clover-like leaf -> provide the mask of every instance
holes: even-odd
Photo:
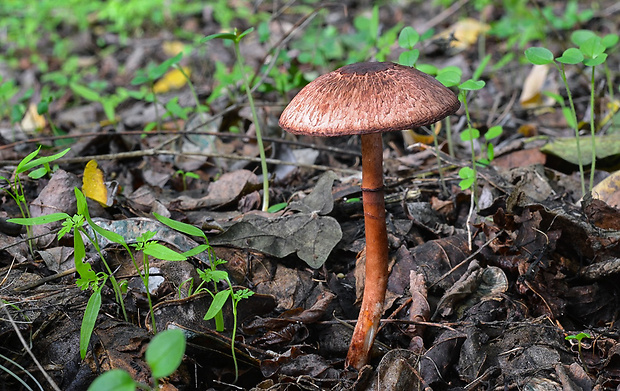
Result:
[[[529,62],[535,65],[544,65],[552,63],[554,58],[553,53],[549,50],[545,48],[541,47],[530,47],[525,52],[525,56]]]

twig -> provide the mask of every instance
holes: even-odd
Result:
[[[228,154],[206,153],[191,153],[163,150],[158,150],[151,148],[146,150],[116,153],[112,154],[84,156],[80,157],[66,158],[57,159],[54,163],[62,164],[85,163],[92,159],[99,160],[117,160],[128,159],[147,156],[169,155],[178,156],[199,156],[215,158],[220,158],[234,160],[242,160],[254,162],[260,162],[260,158]],[[278,159],[268,158],[266,163],[277,165],[287,165],[305,168],[327,171],[331,170],[349,174],[357,174],[362,171],[352,169],[340,168],[318,165],[284,161]],[[21,161],[15,160],[0,161],[0,166],[5,165],[16,165]]]
[[[494,240],[499,236],[496,234],[481,246],[473,253],[458,264],[453,267],[447,272],[429,286],[429,289],[434,286],[441,281],[446,278],[452,273],[459,268],[464,265],[471,260],[476,256],[487,246]]]
[[[74,267],[59,273],[54,274],[46,277],[41,278],[33,282],[14,289],[15,292],[20,292],[35,288],[44,284],[50,281],[52,281],[74,273],[78,270]]]
[[[41,137],[18,141],[8,144],[0,146],[0,150],[9,149],[19,145],[25,144],[66,139],[105,136],[121,136],[142,135],[146,133],[142,130],[128,131],[104,133],[100,132],[92,132],[77,134]],[[344,149],[335,147],[302,142],[297,140],[289,140],[271,137],[263,137],[264,141],[289,145],[293,145],[336,153],[354,156],[361,156],[359,150]],[[193,135],[208,135],[223,138],[238,138],[256,140],[255,136],[248,135],[239,133],[202,131],[194,130],[179,132],[175,130],[164,130],[162,131],[154,131],[148,132],[148,135],[164,135],[169,134],[178,136]],[[204,125],[204,123],[196,127],[197,129]]]

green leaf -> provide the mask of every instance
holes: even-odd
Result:
[[[378,5],[374,5],[372,11],[372,15],[370,19],[369,31],[369,35],[372,40],[372,42],[376,42],[377,39],[379,34],[379,9]]]
[[[35,158],[39,152],[41,148],[41,146],[39,146],[36,150],[32,152],[22,159],[18,164],[16,168],[16,173],[21,173],[26,171],[26,170],[21,168],[23,167]]]
[[[406,66],[413,67],[417,61],[419,57],[420,52],[416,49],[412,50],[411,50],[403,52],[399,55],[399,58],[398,63]]]
[[[185,334],[180,329],[171,329],[158,333],[151,341],[146,350],[145,359],[152,371],[152,376],[157,379],[171,375],[177,369],[181,363],[185,352],[186,345]]]
[[[211,304],[207,312],[204,317],[204,320],[209,320],[216,316],[218,312],[222,309],[231,293],[230,289],[226,289],[219,292],[215,295]]]
[[[85,254],[85,248],[81,234],[79,230],[75,230],[74,237],[74,263],[77,271],[80,276],[80,281],[78,281],[78,284],[83,291],[88,288],[90,284],[97,281],[97,275],[92,269],[90,264],[84,262]]]
[[[592,59],[596,58],[605,51],[605,46],[603,46],[601,38],[597,36],[592,36],[591,38],[583,42],[579,47],[584,56]]]
[[[486,165],[489,165],[490,161],[492,161],[494,158],[494,148],[493,144],[488,144],[487,149],[487,154],[488,160],[486,163],[485,161]]]
[[[91,89],[76,83],[70,83],[70,87],[74,93],[78,95],[87,100],[92,101],[98,102],[101,100],[101,96],[95,91]]]
[[[569,340],[576,339],[580,341],[584,338],[592,338],[590,334],[582,332],[581,332],[576,335],[569,335],[564,338],[567,340]]]
[[[132,79],[130,83],[132,85],[141,85],[151,80],[145,75],[138,75]],[[137,92],[130,92],[130,95],[134,95],[138,93]]]
[[[88,210],[86,198],[80,189],[76,187],[74,187],[74,192],[76,199],[77,209],[77,213],[84,216],[87,220],[87,222],[90,218]]]
[[[455,86],[459,84],[461,79],[461,74],[457,72],[452,71],[448,71],[446,72],[440,72],[436,77],[437,80],[441,82],[444,86],[449,87]]]
[[[487,54],[482,60],[474,72],[472,76],[472,80],[477,80],[481,77],[489,62],[491,58],[491,54]]]
[[[115,122],[116,118],[115,117],[115,108],[117,103],[115,101],[111,100],[103,100],[101,103],[105,114],[107,119],[111,122]]]
[[[473,178],[475,174],[474,170],[470,167],[467,166],[463,167],[459,170],[458,175],[461,179],[466,179]]]
[[[22,173],[27,171],[30,169],[39,165],[47,164],[63,156],[71,150],[68,148],[56,154],[50,156],[42,157],[36,159],[25,163],[24,164],[20,163],[16,169],[16,173]]]
[[[459,85],[459,89],[465,91],[471,91],[478,90],[482,89],[485,85],[485,82],[481,80],[475,81],[471,79],[468,80]]]
[[[153,213],[154,217],[159,221],[164,224],[173,229],[179,231],[188,235],[201,237],[206,239],[205,233],[200,229],[192,225],[174,220],[156,213]]]
[[[402,28],[398,38],[398,43],[401,48],[412,49],[418,42],[420,37],[419,33],[409,26]]]
[[[37,112],[40,116],[41,115],[48,113],[49,107],[49,102],[45,100],[41,100],[37,105]]]
[[[459,182],[459,187],[463,190],[467,190],[465,189],[471,188],[474,182],[474,178],[466,178],[468,179],[464,179]]]
[[[8,219],[7,222],[29,226],[37,225],[41,225],[53,222],[69,219],[72,217],[67,214],[62,212],[58,212],[60,213],[55,213],[42,216],[31,218],[16,218]]]
[[[188,116],[184,109],[179,105],[178,101],[179,97],[174,97],[174,98],[167,102],[165,106],[168,111],[177,117],[182,119],[187,120]]]
[[[182,254],[187,257],[187,258],[192,257],[205,251],[209,249],[211,247],[207,244],[201,244],[194,248],[184,252]]]
[[[569,107],[562,107],[562,112],[569,127],[573,128],[574,129],[577,125],[575,117],[572,111]]]
[[[575,48],[569,48],[563,52],[562,56],[556,58],[557,61],[564,64],[577,64],[582,62],[584,58],[584,57],[582,53],[579,49]]]
[[[437,75],[439,71],[437,67],[433,65],[429,64],[416,64],[416,69],[427,74],[432,75]]]
[[[470,128],[466,129],[460,133],[460,137],[462,141],[466,141],[475,140],[479,138],[480,137],[480,133],[478,129],[474,128]]]
[[[153,68],[149,69],[147,75],[150,81],[154,81],[162,77],[171,66],[178,63],[181,59],[183,55],[182,51],[174,57],[168,59],[157,66]]]
[[[596,35],[595,33],[589,30],[579,29],[581,30],[576,30],[571,33],[571,42],[577,46],[580,46],[585,42],[590,39],[597,36]]]
[[[254,31],[254,27],[250,27],[241,33],[237,33],[236,38],[236,42],[240,42],[242,38],[243,38],[247,35]]]
[[[500,136],[503,132],[503,128],[501,125],[497,125],[488,129],[484,136],[487,141]]]
[[[212,34],[205,37],[201,39],[200,43],[205,43],[208,41],[215,39],[221,39],[226,40],[235,41],[237,37],[235,34],[231,33],[215,33],[217,34]]]
[[[616,45],[618,42],[620,38],[617,34],[607,34],[607,35],[603,37],[601,42],[606,49],[608,49]]]
[[[274,204],[269,207],[267,211],[269,213],[274,213],[282,210],[286,208],[288,204],[287,202],[284,202],[280,203]]]
[[[135,391],[136,387],[136,383],[126,371],[119,369],[113,369],[98,376],[89,387],[87,391]]]
[[[45,165],[48,167],[41,167],[32,171],[28,174],[28,177],[32,179],[39,179],[46,175],[49,171],[48,166],[49,168],[49,165]]]
[[[607,58],[607,53],[603,53],[601,54],[600,54],[595,58],[586,59],[583,61],[584,65],[592,67],[599,65],[605,62]]]
[[[158,243],[152,242],[147,242],[144,248],[143,252],[148,255],[158,259],[170,261],[180,261],[187,260],[187,257],[173,250]]]
[[[237,302],[238,301],[241,300],[246,299],[254,295],[254,292],[247,288],[244,288],[234,292],[233,296]]]
[[[101,295],[101,289],[96,289],[89,299],[84,313],[80,333],[80,354],[82,361],[85,358],[88,347],[101,305],[102,300]],[[80,235],[76,233],[76,237]]]
[[[533,64],[538,65],[543,65],[552,63],[554,57],[551,51],[545,48],[541,47],[532,47],[525,50],[525,55],[528,61]]]

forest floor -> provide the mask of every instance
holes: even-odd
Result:
[[[620,181],[614,172],[620,155],[619,68],[618,45],[603,48],[608,57],[595,68],[581,64],[530,65],[523,53],[530,46],[545,46],[558,57],[571,46],[574,31],[587,29],[601,36],[619,34],[620,10],[615,1],[583,2],[522,1],[510,6],[471,0],[443,7],[433,2],[372,6],[354,2],[314,9],[309,5],[237,1],[230,20],[223,17],[227,2],[215,2],[152,27],[135,28],[123,35],[93,15],[81,29],[69,17],[27,47],[10,40],[0,44],[6,54],[0,58],[0,172],[3,188],[0,225],[1,389],[85,390],[97,376],[111,369],[125,369],[135,381],[154,385],[144,352],[155,331],[184,329],[188,344],[179,369],[158,381],[164,390],[199,390],[418,390],[596,390],[620,388],[620,331],[616,323],[620,310]],[[383,151],[390,263],[385,309],[369,365],[360,371],[343,367],[364,286],[364,213],[362,209],[360,137],[356,136],[328,138],[296,137],[278,127],[280,112],[305,83],[350,61],[399,60],[400,53],[413,50],[398,42],[399,31],[410,25],[420,33],[419,62],[440,69],[455,66],[462,70],[461,80],[485,81],[483,89],[466,91],[467,104],[437,126],[439,154],[427,129],[385,133]],[[241,40],[240,49],[248,71],[268,162],[270,211],[262,211],[264,192],[256,125],[235,64],[234,46],[218,38],[201,43],[199,38],[231,29],[258,28]],[[25,228],[6,219],[50,214],[85,215],[76,188],[87,194],[89,221],[64,230],[60,220]],[[223,304],[223,328],[204,318],[214,302],[212,294],[231,288],[255,292]],[[133,246],[146,237],[179,253],[201,249],[182,260]],[[157,221],[153,213],[198,227],[208,238],[183,233]],[[39,157],[71,149],[59,159],[29,167],[17,164],[40,146]],[[577,146],[562,69],[575,107],[584,172],[580,174]],[[94,328],[84,359],[79,356],[85,313],[93,316]],[[476,161],[475,181],[467,183],[460,169],[472,166],[472,145]],[[591,123],[595,125],[596,164],[591,183]],[[471,142],[460,136],[473,126],[483,135]],[[80,266],[100,274],[85,284]],[[7,22],[10,1],[0,8],[0,21]],[[100,311],[92,314],[91,297],[101,297]],[[75,241],[75,229],[82,229],[83,247]],[[237,371],[230,351],[234,331]],[[42,166],[41,177],[25,175]],[[110,234],[92,231],[91,221]],[[109,272],[119,283],[117,296]],[[499,129],[498,137],[483,137]]]

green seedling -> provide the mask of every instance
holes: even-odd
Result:
[[[83,290],[91,289],[93,293],[89,299],[84,315],[80,335],[80,354],[84,360],[101,304],[101,290],[107,279],[111,281],[116,298],[122,310],[124,319],[128,319],[124,305],[122,290],[103,254],[99,245],[98,234],[113,243],[120,244],[128,253],[136,270],[144,285],[149,306],[153,332],[157,332],[149,286],[149,256],[163,260],[174,261],[187,260],[186,256],[178,253],[152,240],[155,235],[155,232],[147,232],[136,239],[136,243],[131,245],[135,251],[142,251],[142,271],[130,247],[122,236],[114,232],[102,228],[93,221],[89,214],[86,198],[79,189],[75,187],[75,193],[77,205],[77,214],[70,216],[65,213],[57,213],[31,218],[17,218],[7,220],[14,223],[30,226],[62,221],[62,227],[58,233],[59,239],[73,230],[74,236],[74,260],[76,270],[80,276],[75,283]],[[85,262],[86,252],[83,237],[87,238],[94,247],[99,255],[106,272],[95,273],[89,264]],[[86,230],[87,225],[92,231]]]
[[[152,387],[146,384],[135,381],[127,371],[120,369],[115,369],[104,373],[95,379],[88,389],[88,391],[135,391],[137,388],[141,390],[159,390],[159,379],[169,376],[178,369],[185,353],[186,345],[186,341],[185,334],[180,329],[169,329],[159,333],[153,337],[146,350],[145,355],[145,360],[152,372],[153,383]]]
[[[187,172],[183,170],[180,169],[176,171],[176,174],[180,176],[183,184],[183,191],[187,190],[187,178],[200,179],[200,177],[198,174],[191,172]]]
[[[591,339],[592,338],[590,334],[581,332],[575,335],[569,335],[565,337],[565,340],[577,340],[578,346],[578,355],[582,363],[584,362],[582,354],[582,340],[585,338]]]
[[[477,80],[469,79],[459,85],[459,100],[463,103],[466,115],[467,123],[468,127],[459,135],[463,141],[469,142],[471,151],[471,160],[472,164],[471,171],[460,169],[459,174],[467,175],[464,177],[462,176],[461,188],[471,188],[473,200],[476,200],[477,184],[477,170],[474,140],[480,137],[479,129],[473,128],[468,107],[467,94],[470,91],[477,91],[484,87],[485,82],[481,80]]]
[[[244,66],[244,60],[240,51],[240,42],[245,36],[251,33],[255,29],[251,28],[242,32],[236,29],[231,33],[220,33],[207,36],[200,42],[204,43],[213,39],[221,39],[233,42],[237,66],[241,73],[243,85],[252,113],[253,122],[255,127],[257,141],[261,163],[261,168],[263,180],[263,201],[262,210],[267,211],[269,207],[269,174],[267,168],[266,157],[261,132],[261,127],[256,108]]]
[[[184,223],[176,221],[158,214],[154,213],[157,220],[171,228],[188,235],[199,237],[203,239],[204,243],[189,251],[183,254],[189,257],[196,255],[204,251],[207,251],[210,261],[209,269],[197,270],[202,281],[194,291],[194,295],[201,292],[208,292],[212,297],[212,302],[204,317],[205,320],[215,319],[216,325],[216,330],[222,332],[224,328],[222,309],[229,297],[232,305],[233,325],[231,332],[231,352],[235,370],[235,383],[238,378],[238,364],[236,359],[235,346],[237,323],[237,308],[239,301],[250,297],[255,293],[248,289],[235,290],[227,272],[223,270],[217,270],[218,266],[226,263],[226,261],[216,258],[212,248],[209,244],[207,237],[202,230],[194,226]],[[225,281],[227,288],[218,291],[217,284]],[[213,286],[212,290],[206,287],[210,282]]]
[[[399,55],[399,59],[398,63],[402,65],[413,67],[416,63],[418,59],[420,54],[419,50],[413,47],[419,42],[420,36],[412,27],[408,26],[402,29],[398,37],[398,45],[402,48],[406,50]]]
[[[574,129],[576,141],[576,148],[578,157],[582,191],[582,195],[586,195],[585,178],[580,143],[579,126],[571,92],[566,76],[565,65],[571,65],[582,64],[591,68],[590,89],[590,110],[591,150],[591,170],[588,191],[592,190],[596,163],[595,112],[594,105],[595,83],[595,66],[606,63],[607,55],[606,50],[616,45],[619,37],[615,34],[610,34],[602,38],[588,30],[576,30],[571,36],[571,41],[578,46],[566,49],[560,57],[554,58],[553,53],[544,47],[533,47],[526,50],[525,55],[529,62],[538,65],[554,64],[562,77],[569,101],[569,109],[562,107],[567,123]]]
[[[101,289],[109,277],[113,286],[117,301],[121,306],[125,320],[128,319],[125,310],[120,287],[102,253],[95,233],[105,231],[107,236],[114,234],[100,228],[94,229],[95,235],[91,236],[83,225],[87,222],[91,227],[96,226],[88,214],[86,199],[81,191],[75,187],[75,192],[77,203],[77,214],[73,216],[63,213],[57,213],[31,218],[17,218],[7,220],[14,223],[29,226],[45,224],[63,220],[62,227],[58,233],[59,240],[69,232],[74,231],[74,262],[76,270],[80,276],[75,283],[83,290],[92,290],[84,315],[80,332],[80,356],[84,359],[101,304]],[[85,246],[82,236],[86,237],[94,246],[102,260],[107,272],[94,273],[90,264],[84,262],[86,254]]]
[[[24,191],[20,177],[20,175],[29,172],[28,177],[32,179],[40,179],[45,175],[51,173],[50,163],[64,156],[71,149],[67,149],[54,155],[36,158],[42,148],[40,147],[28,155],[19,162],[13,173],[12,177],[8,178],[0,175],[0,181],[7,183],[2,188],[16,203],[23,218],[27,218],[31,217],[28,203],[25,198]],[[32,231],[30,226],[26,226],[28,242],[31,253],[34,251],[31,240],[32,236]]]

